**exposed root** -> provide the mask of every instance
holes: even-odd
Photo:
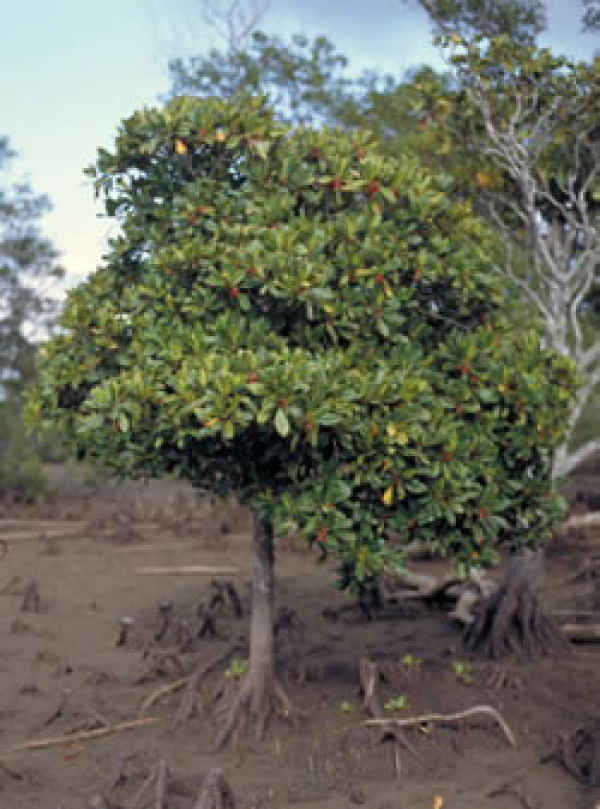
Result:
[[[148,796],[154,791],[154,806],[158,809],[166,809],[166,801],[168,788],[169,770],[165,760],[161,759],[142,784],[127,809],[142,809],[142,806],[146,805]]]
[[[359,674],[363,695],[365,711],[375,720],[385,723],[383,711],[377,695],[377,686],[381,675],[377,664],[367,659],[361,659],[359,666]],[[401,729],[386,723],[383,729],[384,734],[381,740],[382,742],[389,738],[393,739],[395,744],[393,762],[395,779],[400,780],[402,772],[402,765],[401,752],[403,748],[408,750],[422,766],[426,766],[416,750],[410,743]]]
[[[497,659],[505,654],[512,654],[522,657],[535,657],[543,654],[568,651],[569,646],[556,624],[545,614],[541,599],[541,588],[543,580],[543,557],[541,552],[527,552],[511,559],[505,580],[501,586],[476,604],[473,610],[473,622],[467,627],[463,640],[466,650],[479,651],[489,658]]]
[[[197,798],[192,809],[235,809],[235,801],[232,789],[227,782],[224,777],[221,770],[217,768],[212,768],[207,775],[202,784]]]
[[[583,784],[594,787],[600,786],[600,720],[590,726],[579,729],[563,742],[561,752],[562,763],[571,775]]]
[[[249,721],[255,724],[255,733],[258,740],[262,739],[266,728],[273,714],[289,720],[293,712],[292,705],[284,690],[274,675],[268,676],[256,676],[250,671],[241,682],[230,680],[219,695],[216,710],[216,716],[219,728],[214,746],[215,751],[221,749],[231,740],[235,747],[239,738]]]

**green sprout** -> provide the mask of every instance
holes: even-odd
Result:
[[[472,668],[471,664],[461,661],[451,661],[451,668],[454,675],[465,684],[469,684],[473,682]]]
[[[239,679],[248,672],[248,660],[241,660],[234,658],[231,662],[228,668],[225,672],[225,677],[229,679]]]
[[[340,711],[345,714],[352,713],[355,709],[351,702],[346,701],[342,701],[340,704]]]
[[[407,700],[405,695],[401,695],[389,699],[385,704],[385,710],[391,712],[398,712],[406,709],[407,705]]]
[[[402,658],[402,662],[403,666],[408,667],[419,667],[423,661],[421,659],[415,656],[410,653],[405,653]]]

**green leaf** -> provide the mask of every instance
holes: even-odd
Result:
[[[281,408],[278,408],[276,412],[275,421],[275,427],[278,433],[282,437],[286,437],[289,433],[290,427],[289,422],[285,413]]]

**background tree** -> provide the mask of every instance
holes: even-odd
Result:
[[[489,41],[501,36],[507,36],[517,45],[532,45],[546,27],[546,13],[544,0],[417,0],[427,12],[437,34],[449,28],[467,42],[479,35]]]
[[[598,0],[583,0],[584,11],[582,23],[584,32],[594,32],[600,29],[600,5],[598,4]]]
[[[139,112],[121,125],[114,154],[103,150],[92,172],[109,214],[120,218],[121,234],[112,241],[106,263],[69,295],[59,335],[44,347],[43,373],[31,406],[31,417],[62,425],[80,452],[127,476],[174,474],[205,490],[235,494],[255,515],[250,670],[239,689],[224,706],[223,742],[249,712],[262,728],[271,710],[291,710],[275,676],[273,654],[273,536],[290,532],[337,560],[341,584],[368,598],[382,569],[401,565],[402,545],[416,540],[456,557],[461,568],[493,562],[502,540],[519,549],[539,546],[551,532],[562,508],[550,482],[552,448],[561,439],[573,383],[570,362],[540,347],[539,333],[513,330],[502,315],[502,299],[486,251],[489,235],[482,223],[447,194],[448,178],[431,176],[414,158],[389,159],[369,134],[281,127],[260,95],[231,102],[177,97],[166,108]],[[535,601],[520,600],[523,641],[539,651],[549,639]],[[401,537],[400,547],[388,545],[388,528]]]
[[[600,448],[599,439],[569,446],[579,419],[600,384],[600,341],[598,337],[598,321],[594,314],[594,295],[597,290],[600,253],[598,219],[600,139],[594,110],[598,107],[597,64],[576,63],[532,46],[519,46],[502,36],[488,44],[478,37],[467,44],[455,33],[445,41],[458,47],[451,59],[458,85],[460,109],[453,107],[441,125],[459,134],[468,151],[492,161],[493,172],[479,172],[480,206],[498,229],[506,248],[497,264],[497,271],[509,279],[533,305],[543,322],[546,340],[559,352],[572,358],[583,380],[570,418],[566,444],[557,451],[554,473],[564,476]]]
[[[11,186],[7,178],[10,161],[15,155],[5,137],[0,139],[0,494],[19,494],[27,496],[38,490],[43,480],[35,441],[26,437],[22,419],[23,402],[25,389],[35,379],[36,341],[46,335],[56,313],[56,301],[49,293],[52,285],[63,273],[57,263],[57,254],[50,242],[41,235],[38,223],[40,217],[50,208],[46,197],[34,195],[28,184],[20,183]]]

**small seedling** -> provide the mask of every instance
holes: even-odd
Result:
[[[402,665],[408,668],[414,667],[415,668],[420,666],[422,662],[421,659],[407,652],[402,658]]]
[[[346,701],[342,701],[340,704],[340,711],[345,714],[346,714],[350,713],[354,711],[354,707],[351,702]]]
[[[471,664],[461,661],[452,661],[451,668],[454,675],[465,684],[469,684],[473,682],[472,668]]]
[[[390,699],[385,703],[385,710],[391,712],[398,712],[406,709],[407,705],[407,700],[404,694]]]
[[[228,668],[225,672],[225,677],[229,679],[239,679],[247,673],[248,669],[248,660],[241,660],[234,658],[231,662]]]

